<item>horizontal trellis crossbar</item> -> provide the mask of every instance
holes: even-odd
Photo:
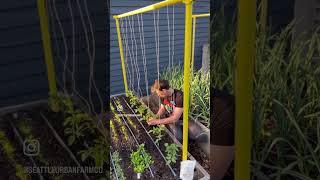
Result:
[[[147,6],[139,9],[115,16],[113,17],[117,19],[131,16],[143,13],[155,10],[168,6],[169,6],[184,2],[182,1],[184,0],[168,0],[164,1]]]
[[[206,17],[210,17],[210,13],[205,13],[207,14],[196,14],[192,15],[193,18],[197,18]]]

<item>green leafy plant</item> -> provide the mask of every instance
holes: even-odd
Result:
[[[162,133],[164,130],[164,125],[158,125],[157,127],[153,127],[153,129],[148,131],[148,133],[151,133],[156,136],[156,138],[155,142],[158,146],[159,145],[159,141],[162,139],[163,135],[163,133]]]
[[[114,162],[115,170],[117,174],[119,179],[121,180],[125,180],[126,179],[124,175],[123,171],[120,164],[121,164],[121,160],[123,159],[121,159],[118,151],[116,151],[112,153],[112,158]]]
[[[20,119],[18,124],[18,128],[23,136],[25,137],[25,139],[31,140],[35,139],[33,135],[32,134],[32,129],[30,128],[33,128],[29,125],[28,124],[26,119]],[[39,155],[38,153],[37,157],[41,163],[42,163],[47,166],[49,166],[49,163],[45,158],[43,154],[44,153],[39,152]]]
[[[65,134],[69,136],[68,139],[68,144],[71,145],[75,142],[75,140],[85,136],[85,131],[88,130],[93,131],[93,128],[91,122],[90,124],[91,118],[88,114],[84,113],[79,110],[74,110],[64,121],[63,125],[65,126],[65,131],[64,129]]]
[[[69,96],[65,95],[62,93],[59,92],[55,95],[50,94],[50,95],[48,99],[48,105],[50,110],[54,112],[63,112],[67,110],[69,110],[73,108],[72,106],[73,106],[71,98]]]
[[[131,163],[132,163],[134,168],[134,172],[138,173],[142,173],[144,172],[146,168],[150,167],[154,162],[150,154],[146,152],[144,144],[140,144],[138,147],[138,149],[130,154]]]
[[[2,131],[0,131],[0,146],[2,146],[2,150],[8,159],[11,165],[12,164],[15,168],[15,172],[16,176],[22,180],[25,180],[30,179],[30,178],[21,164],[18,163],[15,158],[15,151],[16,151],[14,147],[11,143],[7,138],[4,132]]]
[[[119,99],[116,99],[115,102],[117,110],[118,111],[123,111],[123,107],[122,104],[121,104]]]
[[[276,34],[270,34],[267,32],[258,32],[256,39],[256,46],[254,67],[253,96],[253,142],[252,150],[253,154],[251,163],[253,164],[252,173],[252,179],[298,179],[315,179],[319,178],[320,165],[320,121],[319,117],[320,107],[320,68],[319,61],[314,57],[319,57],[320,48],[319,33],[319,29],[315,29],[314,33],[295,33],[295,24],[293,22]],[[212,88],[222,89],[226,89],[232,94],[234,94],[235,83],[235,66],[236,42],[233,38],[215,46],[220,48],[219,52],[211,54],[212,80]],[[256,25],[260,30],[260,23]]]
[[[140,114],[141,116],[145,116],[147,112],[147,109],[145,107],[141,106],[139,108],[135,109],[135,112]]]
[[[128,94],[130,104],[133,108],[137,107],[140,103],[139,99],[131,92],[130,91],[129,96]]]
[[[178,147],[177,145],[173,143],[169,145],[170,144],[166,143],[164,144],[166,148],[165,153],[166,151],[166,162],[167,160],[166,164],[168,165],[172,163],[176,163],[177,159]]]
[[[109,157],[108,146],[109,146],[106,141],[106,140],[101,137],[102,138],[96,139],[94,141],[94,145],[85,150],[82,150],[77,153],[81,155],[81,160],[84,161],[89,157],[93,159],[96,167],[103,167],[104,164],[109,162]]]

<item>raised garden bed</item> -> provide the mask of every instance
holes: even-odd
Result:
[[[133,104],[126,96],[119,96],[111,99],[111,104],[113,111],[110,123],[111,131],[111,140],[112,152],[119,152],[121,159],[121,168],[125,175],[131,174],[135,174],[134,169],[130,160],[130,154],[136,149],[139,144],[145,144],[146,151],[149,152],[154,162],[142,175],[141,179],[179,179],[181,155],[182,154],[181,145],[165,127],[164,127],[161,139],[156,143],[158,137],[150,131],[154,129],[146,123],[146,117],[140,114],[141,110],[137,104]],[[177,153],[177,160],[167,165],[166,162],[168,162],[165,144],[167,143],[167,145],[176,144],[178,148]],[[197,164],[195,172],[195,179],[199,179],[203,177],[209,177],[209,175],[205,169],[199,164]],[[126,177],[126,179],[137,179],[136,175],[132,177]],[[194,159],[189,152],[189,159],[193,160]],[[113,177],[117,177],[115,169]]]
[[[47,103],[41,103],[30,108],[22,106],[18,108],[2,114],[0,118],[1,123],[0,132],[2,135],[0,146],[0,166],[1,178],[8,179],[19,179],[16,177],[20,175],[20,179],[80,179],[96,179],[109,177],[109,159],[108,142],[98,142],[98,140],[108,137],[109,126],[102,123],[103,117],[106,124],[105,118],[102,115],[96,118],[92,115],[89,115],[76,106],[72,105],[79,115],[85,115],[85,117],[93,117],[83,121],[91,125],[86,130],[82,132],[82,136],[75,138],[70,144],[70,133],[66,134],[66,129],[71,125],[66,124],[66,119],[72,116],[61,109],[59,112],[53,112],[52,109],[47,107]],[[27,172],[27,167],[36,168],[47,167],[51,168],[66,167],[76,169],[77,167],[79,171],[74,173],[52,172],[35,173]],[[39,144],[39,153],[34,156],[28,156],[24,154],[23,145],[28,140],[36,140]],[[83,172],[79,170],[81,168],[91,168],[92,172]],[[14,156],[7,152],[14,147]],[[81,126],[82,121],[75,125]],[[100,156],[93,156],[96,154],[103,154]],[[9,143],[12,147],[7,148]],[[97,147],[101,149],[92,150]],[[73,121],[76,119],[70,119]]]

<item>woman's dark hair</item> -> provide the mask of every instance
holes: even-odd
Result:
[[[169,81],[165,80],[155,80],[155,81],[152,87],[154,90],[158,90],[162,91],[164,89],[168,90],[170,88]]]

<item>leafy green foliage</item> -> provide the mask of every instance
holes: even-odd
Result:
[[[112,153],[112,158],[114,162],[115,168],[115,170],[120,180],[124,180],[126,179],[124,175],[123,171],[121,167],[121,160],[122,160],[119,155],[119,153],[120,152],[116,151]]]
[[[15,168],[16,173],[15,171],[16,176],[20,178],[21,180],[25,180],[29,179],[28,173],[27,175],[25,171],[25,170],[22,165],[17,162],[15,158],[15,151],[16,151],[14,147],[11,143],[7,138],[4,132],[2,131],[0,131],[0,145],[2,150],[7,157],[9,161]]]
[[[56,95],[50,95],[48,99],[48,105],[50,110],[54,112],[62,112],[69,109],[69,110],[74,107],[71,106],[73,106],[71,98],[66,95],[62,94],[63,93],[59,93]]]
[[[170,144],[166,143],[164,144],[166,148],[165,153],[166,151],[166,157],[167,165],[172,163],[176,163],[177,159],[178,147],[177,145],[173,143],[169,145]]]
[[[69,136],[68,139],[68,144],[71,145],[75,142],[75,140],[85,136],[85,131],[87,130],[91,130],[92,132],[92,125],[90,122],[91,118],[88,114],[84,113],[83,113],[79,110],[75,110],[72,112],[70,111],[71,114],[65,119],[63,124],[65,127],[65,131],[64,129],[65,134]]]
[[[134,168],[134,172],[139,173],[143,173],[145,170],[147,168],[154,163],[150,154],[146,152],[145,147],[144,149],[144,144],[140,144],[138,147],[138,149],[130,154],[131,163],[133,164]]]
[[[85,136],[85,134],[86,130],[93,131],[93,127],[91,122],[92,118],[89,114],[85,113],[78,109],[75,109],[72,101],[70,97],[69,97],[65,95],[61,94],[59,95],[54,97],[50,97],[49,100],[49,105],[54,112],[63,112],[65,117],[63,124],[65,128],[64,132],[68,137],[68,145],[73,145],[77,138],[78,139]]]
[[[252,163],[255,168],[252,169],[253,179],[263,179],[271,177],[274,179],[317,179],[320,169],[320,121],[319,117],[320,107],[320,68],[319,61],[312,57],[319,57],[320,44],[319,29],[313,33],[303,33],[299,34],[295,33],[295,24],[291,23],[277,34],[270,35],[268,32],[258,32],[256,39],[256,47],[254,67],[253,96],[253,149]],[[212,79],[211,83],[212,87],[220,89],[226,88],[232,94],[234,94],[235,82],[234,84],[235,71],[236,43],[234,38],[225,41],[223,45],[215,46],[221,47],[220,51],[211,55]],[[261,29],[258,22],[257,29]]]
[[[158,146],[159,144],[159,142],[162,138],[163,137],[164,125],[159,125],[155,127],[153,127],[153,129],[148,131],[148,133],[151,133],[156,136],[156,138],[155,142]]]
[[[109,157],[108,146],[109,146],[105,139],[101,138],[97,139],[94,140],[94,144],[93,146],[88,148],[89,149],[79,151],[78,154],[81,154],[81,160],[84,161],[89,157],[93,159],[95,162],[95,166],[98,167],[103,167],[104,164],[109,162]]]

